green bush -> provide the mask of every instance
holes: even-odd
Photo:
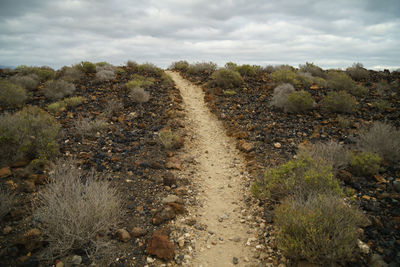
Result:
[[[236,71],[230,70],[223,68],[216,71],[211,75],[212,83],[215,86],[226,89],[236,88],[240,87],[243,83],[243,79],[240,74]]]
[[[310,93],[303,90],[301,91],[297,91],[293,92],[288,95],[288,106],[284,108],[285,112],[289,112],[294,113],[304,112],[313,108],[314,101]]]
[[[357,111],[356,99],[345,91],[333,92],[331,91],[322,99],[321,104],[321,108],[325,111],[329,112],[348,113],[353,113]]]
[[[13,108],[21,106],[24,104],[27,98],[27,94],[25,89],[18,85],[9,82],[5,80],[0,80],[0,107],[4,109],[5,108]]]
[[[151,63],[145,63],[137,66],[138,71],[144,73],[152,75],[159,77],[161,77],[164,72],[163,70],[159,68],[155,65]]]
[[[380,112],[386,112],[390,110],[391,108],[391,103],[386,100],[380,99],[378,100],[377,100],[372,103],[372,107],[376,109]]]
[[[179,71],[184,72],[186,72],[188,70],[189,64],[187,61],[183,61],[183,60],[181,61],[173,62],[170,67],[170,69]]]
[[[297,87],[301,86],[301,82],[298,78],[298,75],[293,71],[287,68],[284,68],[276,70],[270,74],[271,79],[276,83],[279,84],[283,84],[287,83],[291,84],[296,87]]]
[[[342,91],[352,92],[356,86],[356,84],[345,72],[337,71],[332,71],[328,73],[327,80],[327,86],[331,89],[333,89],[337,91]]]
[[[39,158],[46,159],[51,159],[55,157],[58,151],[58,145],[56,139],[59,132],[60,126],[54,118],[46,112],[37,107],[27,107],[22,110],[12,115],[10,114],[5,114],[0,117],[0,145],[2,153],[0,155],[0,163],[9,163],[21,157],[27,157],[31,159]]]
[[[160,131],[159,135],[159,139],[164,148],[165,148],[168,150],[173,149],[177,149],[181,147],[182,142],[180,137],[169,129],[168,130],[164,130]]]
[[[377,154],[386,161],[390,163],[395,163],[400,161],[400,131],[395,128],[389,124],[382,122],[377,121],[369,128],[362,128],[356,141],[358,149],[362,151]]]
[[[99,119],[92,119],[88,118],[84,117],[86,118],[81,118],[76,121],[75,124],[76,135],[78,136],[85,137],[92,137],[106,129],[108,125],[106,121],[102,119],[98,118]]]
[[[217,68],[217,64],[216,64],[212,62],[197,62],[199,63],[190,64],[187,71],[188,74],[196,75],[205,74],[211,75]]]
[[[46,66],[38,67],[29,67],[25,65],[21,65],[16,68],[16,71],[21,74],[24,75],[32,74],[36,74],[41,82],[44,82],[48,80],[54,79],[56,75],[56,72],[51,68]]]
[[[326,88],[328,83],[327,82],[324,78],[318,77],[313,77],[312,80],[312,82],[318,85],[319,87]]]
[[[310,73],[311,75],[315,77],[326,78],[326,75],[322,68],[318,67],[320,66],[315,65],[312,63],[306,62],[306,64],[304,65],[300,65],[299,67],[300,71],[304,72],[305,73]]]
[[[345,204],[341,197],[325,194],[313,194],[307,199],[302,199],[290,198],[284,201],[281,205],[277,207],[275,214],[275,223],[278,229],[277,240],[277,246],[283,252],[285,256],[296,260],[305,259],[312,263],[329,265],[330,266],[338,262],[345,263],[351,259],[358,250],[357,241],[360,235],[359,227],[366,225],[367,220],[361,212]]]
[[[245,65],[238,66],[234,69],[238,72],[239,72],[242,77],[253,77],[257,75],[257,71],[256,67],[252,66],[248,64],[243,64]]]
[[[80,81],[83,77],[83,73],[81,68],[77,65],[76,65],[72,67],[69,67],[65,66],[60,69],[58,78],[69,82],[73,82]]]
[[[236,63],[232,62],[227,62],[224,67],[227,69],[232,70],[236,70],[236,69],[238,65]]]
[[[128,60],[127,63],[127,67],[134,69],[132,70],[137,70],[137,68],[139,64],[137,62],[130,60]]]
[[[368,70],[365,69],[361,63],[354,63],[352,66],[352,67],[347,68],[346,71],[351,77],[352,78],[357,81],[368,80],[369,76],[369,74]]]
[[[295,195],[299,197],[306,197],[312,193],[334,193],[342,196],[342,191],[332,172],[332,167],[323,161],[319,160],[315,160],[305,156],[294,160],[291,160],[277,168],[268,168],[263,177],[252,184],[252,192],[256,197],[263,198],[271,198],[275,200],[279,200],[289,195]]]
[[[81,63],[77,65],[77,66],[82,72],[87,74],[92,73],[96,73],[96,64],[92,63],[88,61],[82,61]]]
[[[356,96],[363,97],[361,96],[365,96],[369,93],[369,89],[365,87],[360,85],[356,85],[350,92],[352,94]]]
[[[154,84],[155,80],[154,78],[147,78],[141,75],[136,74],[132,74],[130,78],[133,80],[131,80],[125,84],[127,88],[131,90],[132,89],[136,87],[148,88]]]
[[[162,85],[167,86],[169,87],[174,85],[174,82],[170,75],[164,72],[161,77],[162,82],[161,83]]]
[[[30,74],[26,75],[16,75],[11,77],[10,80],[11,83],[16,84],[28,90],[32,90],[37,88],[39,85],[39,77],[35,74]]]
[[[121,75],[125,73],[125,70],[123,68],[119,67],[120,68],[117,68],[115,72],[117,73],[115,74]]]
[[[46,82],[44,87],[43,90],[44,95],[48,98],[53,100],[62,98],[68,95],[71,95],[75,90],[75,85],[71,83],[64,80],[52,80]]]
[[[368,152],[358,152],[360,153],[354,152],[356,153],[352,153],[350,164],[352,173],[356,175],[361,176],[369,177],[374,175],[378,173],[380,169],[380,165],[382,160],[379,156],[379,155]]]
[[[47,108],[47,109],[50,113],[54,114],[61,110],[62,109],[69,107],[75,107],[79,105],[83,102],[84,98],[79,96],[75,96],[77,97],[71,97],[63,99],[65,100],[58,101],[48,105]]]

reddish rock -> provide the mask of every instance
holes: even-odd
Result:
[[[176,215],[174,210],[172,207],[168,206],[156,213],[153,218],[152,223],[155,225],[159,225],[166,221],[173,219]]]
[[[250,143],[245,141],[246,140],[240,140],[238,144],[238,146],[239,150],[240,150],[244,152],[250,152],[254,150],[254,145]]]
[[[168,203],[168,206],[172,207],[176,215],[177,214],[183,214],[185,211],[184,205],[178,203],[170,202],[172,203]]]
[[[164,235],[158,232],[155,232],[148,241],[146,249],[146,252],[151,255],[153,255],[159,258],[160,259],[168,260],[172,260],[174,258],[175,254],[174,244],[170,241],[167,235]]]
[[[169,169],[173,169],[182,170],[182,164],[179,158],[178,158],[174,156],[175,157],[172,157],[168,158],[165,166]]]
[[[124,229],[118,229],[117,232],[117,236],[120,241],[125,242],[129,241],[131,238],[131,237],[128,231]]]
[[[132,235],[130,236],[137,237],[143,236],[147,234],[147,230],[144,229],[140,227],[134,227],[131,232],[130,234]]]
[[[12,174],[10,168],[8,167],[4,167],[0,169],[0,178],[5,178],[9,177]]]

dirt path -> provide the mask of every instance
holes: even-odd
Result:
[[[192,210],[193,214],[201,224],[207,225],[207,231],[198,231],[195,248],[190,266],[214,267],[235,266],[234,261],[239,266],[253,266],[257,263],[253,256],[255,249],[252,244],[255,239],[254,229],[250,229],[244,218],[247,216],[243,199],[244,184],[247,178],[242,157],[235,147],[233,140],[227,137],[222,124],[207,108],[204,101],[204,95],[201,88],[184,79],[178,74],[174,72],[168,72],[175,82],[182,95],[185,107],[187,123],[191,137],[192,142],[187,152],[197,161],[197,169],[194,175],[194,184],[198,187],[200,208]]]

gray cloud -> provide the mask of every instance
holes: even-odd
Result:
[[[203,0],[146,0],[119,0],[115,1],[107,0],[0,0],[0,65],[49,65],[56,68],[83,60],[98,61],[106,61],[116,64],[122,64],[130,59],[140,62],[149,61],[166,68],[172,61],[183,59],[190,61],[214,61],[221,65],[228,61],[256,64],[286,64],[297,65],[309,61],[324,67],[346,67],[355,62],[362,62],[368,68],[385,67],[400,68],[399,58],[400,30],[400,2],[396,0],[374,1],[357,0],[351,1],[296,0],[270,1],[223,0],[219,1]]]

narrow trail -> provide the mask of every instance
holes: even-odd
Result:
[[[233,141],[226,134],[222,124],[208,109],[204,101],[204,94],[201,88],[184,79],[176,72],[167,72],[173,79],[182,96],[185,106],[187,125],[191,133],[192,143],[189,148],[188,153],[195,158],[198,164],[194,176],[194,185],[199,188],[198,200],[203,205],[192,211],[201,223],[207,226],[207,231],[199,231],[195,249],[190,266],[203,267],[246,266],[255,266],[257,262],[254,258],[254,249],[249,246],[254,236],[254,229],[250,229],[243,218],[246,214],[243,193],[245,189],[246,174],[243,160]]]

